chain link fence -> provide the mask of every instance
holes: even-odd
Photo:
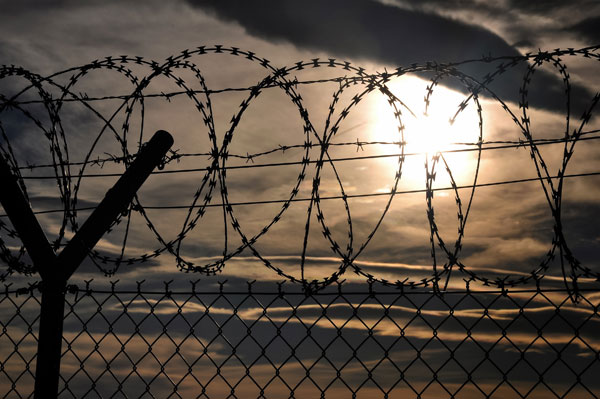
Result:
[[[395,291],[353,290],[345,285],[319,293],[286,292],[281,285],[267,289],[228,290],[224,285],[210,289],[171,290],[166,283],[164,290],[122,289],[116,283],[104,290],[91,288],[89,284],[84,288],[70,286],[67,295],[59,398],[509,398],[596,398],[600,396],[600,335],[599,293],[582,291],[579,303],[573,303],[565,292],[535,290],[486,292],[467,290],[441,294],[415,290]],[[41,294],[36,286],[12,291],[9,286],[0,296],[0,396],[4,398],[32,398]]]

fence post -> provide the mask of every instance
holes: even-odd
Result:
[[[63,322],[64,318],[65,286],[65,282],[56,281],[49,285],[49,281],[44,281],[42,287],[42,298],[40,312],[40,318],[38,336],[38,345],[34,391],[34,399],[51,398],[57,398],[58,392],[62,346]]]
[[[7,162],[0,156],[0,176],[3,188],[0,192],[0,201],[21,239],[42,279],[42,296],[34,393],[34,399],[56,398],[58,393],[64,313],[65,291],[67,281],[119,214],[127,209],[137,191],[152,171],[162,160],[173,143],[173,139],[170,134],[164,131],[158,131],[140,150],[134,161],[111,189],[106,193],[105,197],[68,244],[57,257],[54,253],[18,184],[17,178],[13,175]]]

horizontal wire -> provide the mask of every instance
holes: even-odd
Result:
[[[488,290],[482,289],[450,289],[439,291],[424,289],[416,287],[412,288],[408,287],[383,290],[358,290],[338,291],[338,286],[332,286],[328,289],[311,292],[310,296],[366,295],[383,295],[387,296],[400,295],[439,295],[440,293],[452,295],[484,294],[491,295],[498,295],[548,293],[569,293],[567,288],[530,288],[520,289],[508,288],[504,289],[492,288]],[[83,288],[74,283],[67,287],[67,293],[74,294],[78,293],[111,295],[117,294],[169,296],[174,295],[178,296],[191,295],[209,295],[213,296],[228,295],[263,295],[267,296],[294,295],[307,296],[305,291],[288,291],[284,289],[275,291],[245,290],[220,291],[218,288],[214,290],[194,290],[190,291],[174,289],[165,290],[123,289],[105,289]],[[0,294],[14,294],[23,295],[26,291],[31,293],[39,287],[40,282],[33,282],[30,287],[11,289],[9,285],[6,290],[0,291]],[[580,287],[579,292],[597,293],[598,289]],[[353,283],[344,281],[341,285]],[[276,280],[271,282],[277,284]]]
[[[280,162],[257,164],[235,165],[222,167],[200,168],[193,168],[173,170],[155,170],[150,173],[156,175],[163,174],[190,173],[195,172],[205,172],[219,170],[225,170],[246,169],[270,167],[289,166],[308,164],[365,160],[387,158],[394,158],[423,155],[428,152],[415,152],[402,154],[397,153],[393,154],[384,154],[352,157],[336,158],[329,159],[325,161],[312,160],[304,161]],[[506,149],[528,147],[533,144],[525,141],[513,142],[497,141],[495,142],[488,142],[484,144],[508,143],[512,144],[499,145],[487,147],[481,147],[481,151]],[[577,141],[598,140],[600,136],[595,136],[591,137],[584,137],[577,139],[540,139],[534,140],[534,145],[549,145]],[[73,176],[85,178],[100,177],[119,177],[123,173],[91,173],[89,174],[74,174]],[[473,152],[479,151],[479,148],[462,148],[464,149],[446,150],[435,153],[443,154]],[[25,180],[45,180],[56,179],[55,175],[48,176],[34,175],[20,177]],[[347,143],[339,143],[336,145],[357,145],[356,141]],[[455,143],[455,145],[479,145],[476,143]],[[18,169],[31,169],[31,167],[24,166]],[[317,148],[322,146],[318,144],[310,146]],[[365,145],[371,143],[360,143],[359,146]],[[255,157],[250,155],[249,160]],[[388,144],[401,144],[391,142]],[[600,131],[589,131],[593,133]],[[305,146],[299,145],[298,148]],[[286,150],[291,148],[287,146]]]
[[[479,183],[475,185],[457,185],[456,188],[450,186],[438,188],[406,190],[391,192],[356,194],[351,194],[343,196],[320,196],[318,200],[352,199],[384,196],[423,193],[430,191],[445,191],[457,189],[468,189],[531,182],[538,181],[544,181],[550,179],[558,179],[562,176],[552,176],[544,178],[539,177],[519,179],[485,183]],[[270,204],[279,204],[289,202],[306,202],[311,201],[311,198],[294,198],[290,199],[286,199],[255,201],[221,203],[191,206],[187,205],[142,206],[144,209],[153,210],[158,210],[162,209],[166,210],[206,208],[214,207],[233,206],[261,205]],[[561,177],[565,178],[587,177],[594,176],[600,176],[600,171],[595,172],[590,172],[574,174],[566,174]],[[43,214],[65,212],[65,209],[51,209],[53,210],[34,211],[33,214]],[[76,212],[94,210],[97,206],[83,207],[75,209]],[[0,217],[7,217],[8,215],[0,213]]]
[[[533,139],[531,141],[496,140],[477,142],[462,142],[450,143],[447,145],[474,146],[482,145],[482,150],[493,149],[528,147],[535,145],[545,145],[569,142],[582,141],[600,139],[600,136],[592,137],[580,137],[576,139],[570,138],[547,138]],[[30,164],[18,167],[19,170],[31,170],[39,168],[53,168],[57,166],[67,166],[98,165],[102,168],[105,163],[111,162],[120,163],[126,158],[129,160],[135,159],[135,155],[131,155],[127,157],[119,157],[111,155],[109,158],[98,158],[93,160],[77,162],[59,162],[51,164]],[[228,157],[233,157],[243,159],[249,161],[264,155],[268,155],[279,151],[284,152],[288,150],[302,148],[321,148],[321,144],[311,144],[302,144],[282,146],[269,150],[258,153],[242,155],[236,154],[227,154]],[[364,146],[375,145],[392,145],[396,146],[408,143],[406,142],[393,142],[373,141],[369,142],[361,141],[358,140],[354,142],[328,143],[327,147],[336,146],[356,146],[357,150]],[[212,153],[188,153],[180,154],[174,151],[169,161],[178,160],[185,157],[212,157]],[[456,152],[477,151],[480,149],[476,148],[469,150],[464,149],[456,150],[449,150],[439,151],[440,154]],[[583,136],[595,133],[599,133],[600,129],[596,129],[582,132],[578,135]],[[88,174],[81,177],[116,176],[113,174]],[[405,153],[403,156],[422,155],[427,152]],[[484,145],[506,144],[501,146],[483,148]],[[205,171],[208,169],[192,169],[189,171]],[[153,172],[156,173],[173,173],[168,171],[163,172]],[[389,157],[401,156],[393,154]],[[227,167],[224,169],[231,168],[240,168],[238,167]],[[40,178],[49,178],[41,176]],[[35,177],[29,176],[30,179]],[[293,165],[297,163],[290,163]],[[188,170],[181,170],[184,172]]]
[[[259,86],[229,87],[219,89],[197,90],[183,90],[164,93],[166,92],[144,94],[140,93],[136,93],[124,95],[117,95],[94,97],[89,97],[84,93],[80,93],[80,97],[66,97],[61,99],[55,98],[44,100],[31,100],[19,101],[15,100],[5,101],[6,105],[22,105],[43,104],[63,102],[94,102],[112,100],[129,100],[133,98],[137,99],[156,98],[165,98],[170,101],[170,98],[182,95],[208,94],[209,95],[233,92],[249,92],[259,89],[281,88],[281,84],[267,84]],[[350,77],[342,76],[324,79],[306,80],[294,80],[289,82],[288,86],[320,84],[326,83],[358,82],[381,77],[377,74],[369,74],[361,77]]]

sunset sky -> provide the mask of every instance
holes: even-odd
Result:
[[[137,205],[98,243],[96,260],[87,259],[71,280],[73,284],[92,279],[99,284],[118,279],[126,287],[144,279],[148,288],[162,288],[166,280],[185,288],[198,277],[213,291],[226,278],[234,289],[254,280],[273,289],[273,283],[292,278],[323,283],[339,269],[345,256],[353,262],[339,278],[365,291],[367,278],[418,285],[448,264],[448,253],[456,255],[465,272],[456,265],[440,282],[461,290],[472,276],[482,279],[472,285],[482,289],[481,281],[527,281],[536,270],[545,287],[562,288],[573,272],[566,252],[591,271],[586,277],[576,268],[579,285],[598,288],[600,228],[600,125],[595,107],[589,120],[581,121],[600,89],[598,48],[594,57],[567,54],[553,58],[529,76],[527,60],[509,67],[511,57],[557,49],[579,49],[600,44],[600,4],[596,1],[365,0],[245,1],[56,1],[24,0],[0,2],[0,97],[0,153],[19,166],[31,205],[50,242],[62,248],[73,235],[72,220],[81,225],[123,171],[123,142],[131,155],[159,129],[170,131],[175,141],[167,163],[150,177],[139,192]],[[66,219],[52,163],[71,161],[67,180],[77,212],[75,220]],[[172,77],[156,76],[143,89],[144,101],[125,101],[144,77],[183,51],[185,64],[171,69]],[[65,95],[53,121],[36,88],[15,67],[49,78],[40,84],[53,101]],[[261,87],[260,94],[249,89],[283,67],[293,68],[285,77],[292,88]],[[0,206],[3,245],[18,257],[20,240],[9,234],[11,224]],[[556,230],[551,205],[561,175],[588,175],[563,178],[560,227]],[[565,133],[582,135],[564,169],[565,142]],[[465,83],[483,82],[492,73],[495,80],[474,99]],[[436,226],[433,230],[428,219],[427,173],[436,177],[430,181]],[[534,161],[522,129],[527,119],[532,139],[541,141]],[[432,66],[469,60],[435,80]],[[0,276],[19,285],[38,278],[7,275],[8,265],[0,263]],[[386,82],[346,80],[381,72],[393,74]],[[226,174],[210,172],[214,151],[220,153],[218,166],[228,168]],[[553,184],[536,180],[539,169],[545,178],[544,164]],[[213,270],[226,259],[217,276],[205,277],[202,271]],[[560,326],[550,325],[548,330],[564,342]],[[522,108],[524,77],[528,77],[526,108]],[[497,306],[498,317],[516,310]],[[399,320],[413,311],[399,306]],[[7,98],[23,104],[5,107]],[[322,140],[329,142],[327,152],[321,153]],[[320,203],[314,201],[316,177]],[[558,233],[565,241],[552,247]],[[588,347],[573,356],[589,356]],[[308,320],[315,308],[305,308]],[[394,335],[382,326],[378,333]],[[67,326],[69,335],[79,327]],[[449,333],[448,342],[460,339]],[[197,91],[192,99],[185,90]],[[29,263],[26,253],[19,260]]]

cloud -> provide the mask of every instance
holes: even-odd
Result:
[[[507,55],[519,54],[503,40],[485,29],[424,12],[406,10],[370,1],[344,1],[336,0],[325,3],[312,0],[301,3],[284,3],[266,0],[250,3],[240,1],[226,2],[190,2],[224,19],[240,23],[251,34],[270,39],[289,41],[300,47],[329,51],[351,57],[365,57],[390,62],[422,62],[435,59],[441,61],[456,60],[457,54],[462,58],[478,57],[489,52]]]
[[[509,4],[511,8],[518,8],[521,10],[530,12],[535,13],[545,13],[550,10],[564,7],[565,5],[564,1],[558,0],[546,0],[542,2],[524,2],[516,0],[510,0]]]
[[[600,29],[597,28],[600,26],[600,16],[597,16],[585,19],[576,24],[566,28],[565,27],[565,31],[574,33],[580,36],[587,44],[591,45],[595,45],[600,43]]]
[[[456,19],[422,11],[405,9],[373,1],[355,0],[336,0],[325,2],[311,0],[298,3],[264,0],[250,3],[239,0],[227,2],[203,2],[188,0],[192,4],[226,21],[234,22],[244,27],[249,34],[271,41],[291,43],[300,48],[316,51],[322,51],[335,56],[361,60],[365,59],[393,66],[405,65],[429,61],[448,62],[480,58],[485,55],[500,56],[519,56],[519,51],[496,33],[475,24],[469,24]],[[529,94],[532,105],[551,110],[564,110],[562,80],[542,70],[537,73],[534,82],[537,89]],[[519,88],[525,69],[525,64],[503,75],[502,84],[492,84],[492,88],[503,98],[515,102],[519,100]],[[493,69],[492,65],[475,63],[461,67],[461,71],[480,78]],[[460,88],[451,82],[442,82],[455,88]],[[584,87],[577,87],[584,93],[589,92]],[[584,101],[578,101],[577,107],[583,105]]]

